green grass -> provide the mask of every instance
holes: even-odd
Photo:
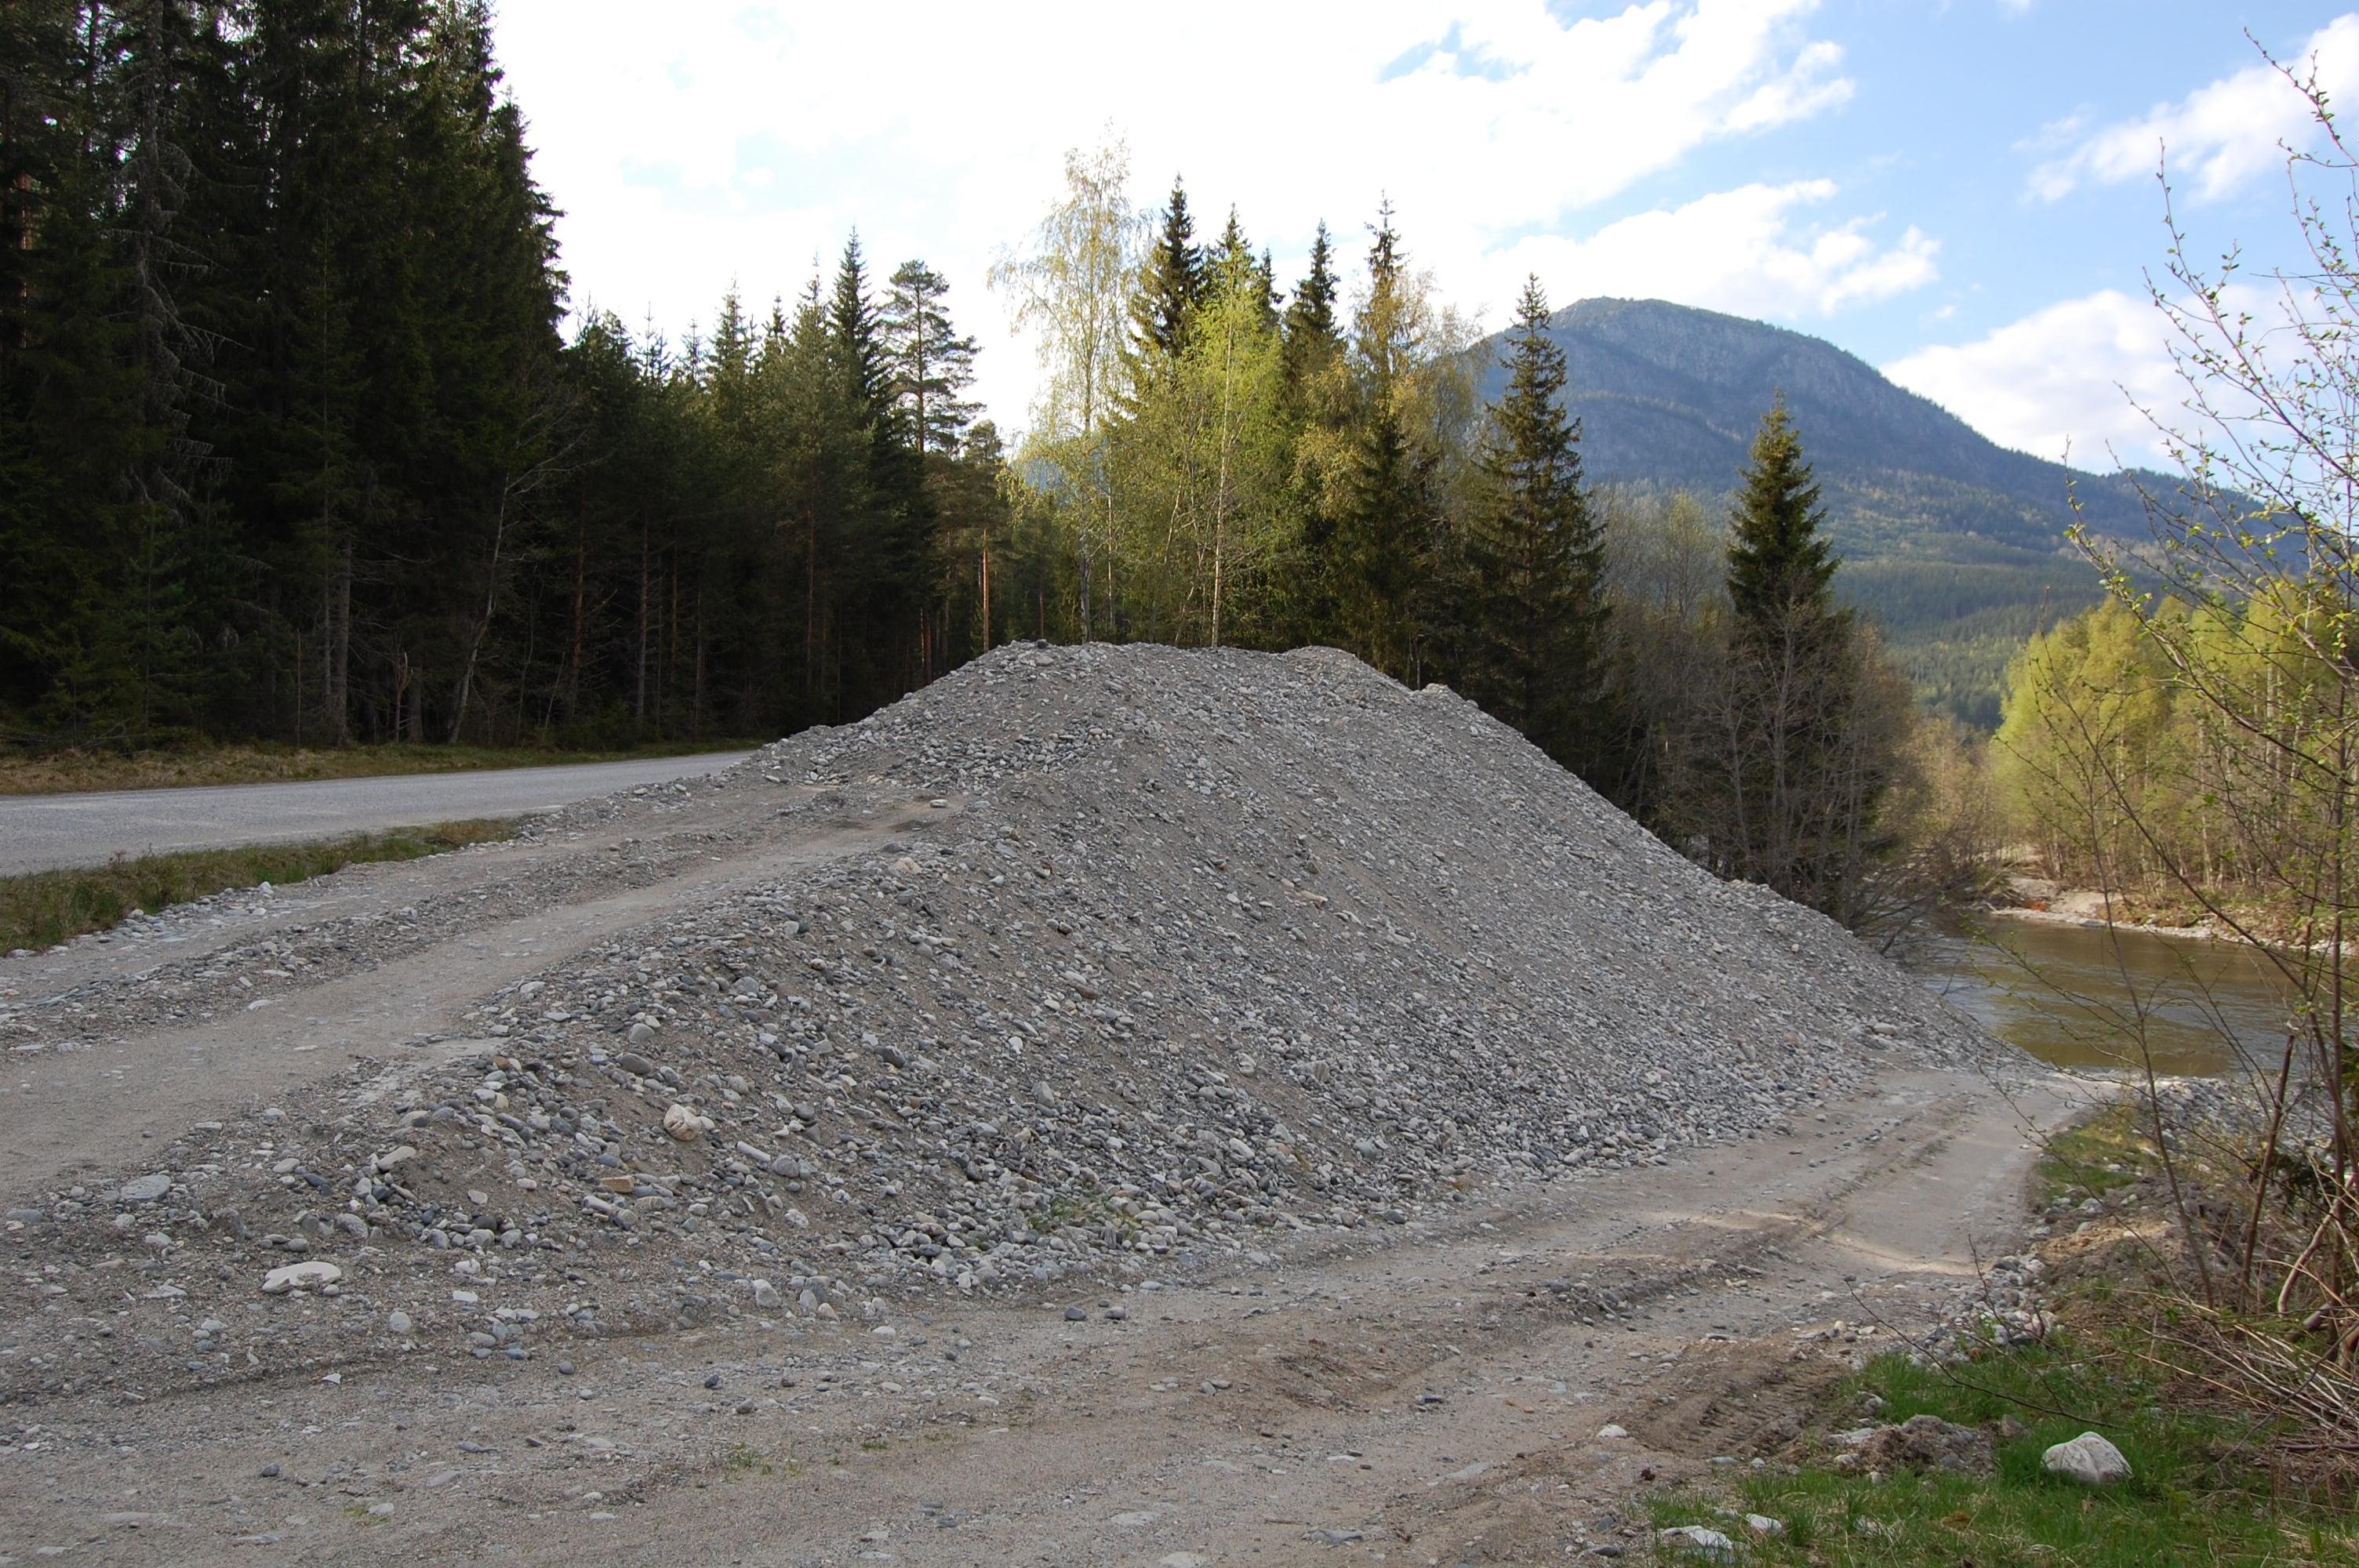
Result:
[[[2036,1168],[2036,1177],[2043,1185],[2045,1200],[2051,1203],[2065,1196],[2101,1195],[2137,1181],[2156,1166],[2152,1143],[2139,1126],[2134,1106],[2125,1103],[2111,1106],[2051,1137]]]
[[[332,748],[300,748],[280,744],[224,744],[137,752],[70,750],[43,753],[0,751],[0,795],[279,782],[596,762],[750,749],[762,742],[727,738],[661,742],[625,750],[574,751],[545,747],[494,747],[394,743]]]
[[[1886,1401],[1875,1421],[1895,1422],[1923,1412],[1971,1426],[2011,1416],[2025,1426],[2020,1435],[1999,1444],[1995,1477],[1899,1474],[1875,1480],[1813,1465],[1796,1474],[1754,1473],[1729,1494],[1670,1493],[1652,1500],[1657,1526],[1701,1522],[1743,1541],[1745,1512],[1784,1521],[1787,1536],[1747,1542],[1753,1562],[1815,1568],[1908,1564],[1983,1568],[2167,1568],[2180,1564],[2359,1564],[2359,1524],[2346,1509],[2277,1493],[2257,1458],[2272,1434],[2203,1413],[2169,1407],[2162,1390],[2110,1346],[2065,1342],[1987,1354],[1952,1370],[1920,1367],[1897,1353],[1872,1361],[1832,1409],[1855,1412],[1866,1392]],[[2100,1491],[2048,1476],[2040,1465],[2045,1449],[2091,1429],[2104,1433],[2130,1459],[2133,1478]]]
[[[361,862],[410,860],[471,844],[505,839],[515,830],[512,822],[464,821],[312,842],[118,858],[99,868],[42,871],[0,878],[0,952],[49,946],[80,935],[111,929],[136,909],[150,913],[230,889],[297,882]]]

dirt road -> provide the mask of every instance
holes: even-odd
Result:
[[[2049,1092],[2010,1104],[1973,1080],[1923,1074],[1902,1076],[1788,1141],[1758,1140],[1685,1164],[1556,1187],[1506,1206],[1470,1200],[1451,1217],[1205,1278],[1076,1298],[973,1310],[931,1302],[878,1325],[791,1321],[610,1344],[569,1361],[401,1363],[153,1400],[24,1411],[0,1464],[0,1563],[28,1563],[47,1548],[69,1563],[405,1562],[895,1563],[1530,1563],[1632,1541],[1632,1492],[1775,1447],[1825,1382],[1950,1301],[2019,1220],[2027,1121],[2053,1121],[2070,1102]]]
[[[0,797],[0,875],[103,863],[113,856],[305,840],[444,821],[521,816],[636,785],[702,776],[743,760],[743,752],[614,762],[257,784]]]
[[[1257,730],[1223,714],[1226,676],[1155,703],[1240,740],[1156,741],[1114,715],[1066,717],[1024,694],[1044,654],[1015,653],[988,699],[793,741],[723,780],[660,785],[546,820],[524,841],[218,900],[0,968],[0,1233],[14,1264],[0,1297],[0,1563],[1527,1563],[1642,1551],[1637,1490],[1775,1451],[1848,1364],[1951,1314],[2021,1226],[2031,1130],[2075,1109],[2070,1084],[2031,1076],[1822,921],[1709,881],[1440,697],[1376,690],[1363,746],[1318,710]],[[1377,806],[1328,799],[1266,760],[1251,785],[1214,781],[1209,757],[1283,744],[1397,791]],[[1290,829],[1258,849],[1238,821]],[[1252,882],[1249,855],[1294,857]]]

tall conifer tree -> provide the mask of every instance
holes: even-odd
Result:
[[[1356,379],[1355,407],[1341,506],[1330,548],[1339,633],[1367,662],[1402,680],[1422,680],[1427,652],[1426,622],[1435,588],[1430,569],[1440,524],[1435,455],[1416,439],[1406,420],[1405,381],[1415,348],[1403,290],[1406,261],[1386,200],[1372,228],[1367,291],[1355,321]]]
[[[1506,391],[1491,411],[1491,429],[1479,456],[1480,482],[1465,544],[1469,575],[1464,682],[1470,695],[1569,766],[1584,772],[1600,750],[1604,679],[1602,535],[1583,489],[1578,427],[1560,406],[1567,377],[1565,351],[1549,336],[1550,311],[1537,276],[1527,279],[1512,331]]]
[[[1739,625],[1758,636],[1799,613],[1827,622],[1834,619],[1832,581],[1838,565],[1830,541],[1820,532],[1825,520],[1820,492],[1781,394],[1777,395],[1756,434],[1733,510],[1727,586]]]
[[[1208,258],[1194,239],[1194,227],[1182,181],[1176,176],[1160,227],[1140,268],[1139,286],[1131,306],[1135,354],[1171,360],[1184,350],[1190,318],[1203,297],[1209,276]]]
[[[965,431],[980,412],[979,406],[962,395],[973,381],[975,339],[956,332],[944,309],[949,283],[920,260],[910,260],[897,268],[892,276],[881,320],[886,355],[893,370],[895,394],[908,417],[912,438],[921,452],[948,454],[958,449]]]

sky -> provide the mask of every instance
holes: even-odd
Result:
[[[1488,329],[1505,325],[1527,273],[1560,304],[1593,297],[1658,297],[1772,321],[1833,341],[2010,446],[2098,469],[2155,459],[2153,428],[2137,406],[2169,407],[2177,385],[2147,281],[2167,261],[2158,168],[2167,156],[2175,204],[2199,258],[2241,244],[2252,271],[2291,260],[2284,145],[2309,135],[2300,99],[2264,64],[2254,39],[2343,96],[2359,88],[2359,11],[2285,0],[1498,0],[1486,4],[1197,2],[1180,10],[1088,3],[831,5],[712,0],[499,0],[496,44],[552,201],[576,311],[595,306],[679,339],[734,287],[756,308],[829,271],[854,228],[876,278],[919,256],[949,278],[952,317],[982,343],[977,391],[1006,431],[1026,426],[1039,372],[985,279],[995,256],[1022,243],[1059,190],[1067,149],[1125,144],[1136,203],[1154,210],[1180,176],[1202,235],[1231,210],[1289,283],[1323,218],[1356,266],[1371,217],[1387,197],[1413,262]]]

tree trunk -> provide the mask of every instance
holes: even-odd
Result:
[[[340,542],[329,588],[329,633],[323,651],[326,658],[326,698],[329,742],[338,746],[349,743],[348,684],[351,649],[353,544],[348,535]]]
[[[565,689],[565,700],[570,719],[578,717],[581,679],[586,633],[586,526],[585,523],[578,527],[576,569],[572,607],[572,621]]]
[[[638,577],[637,631],[634,709],[636,721],[643,725],[647,716],[647,665],[649,649],[650,581],[650,557],[648,527],[643,521],[641,562]]]

